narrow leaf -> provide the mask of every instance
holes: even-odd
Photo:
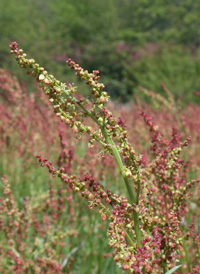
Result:
[[[174,273],[177,269],[181,267],[183,265],[180,265],[176,266],[171,269],[164,274],[170,274]]]

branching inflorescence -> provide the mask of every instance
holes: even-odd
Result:
[[[107,233],[109,244],[114,250],[114,259],[120,267],[129,273],[164,273],[176,266],[180,261],[183,249],[187,253],[184,243],[185,239],[184,228],[181,223],[186,211],[187,201],[191,194],[190,190],[199,180],[194,180],[187,183],[186,178],[187,165],[181,159],[180,154],[184,147],[188,145],[189,139],[184,142],[181,141],[176,131],[174,129],[170,142],[165,138],[148,115],[141,111],[142,115],[152,134],[152,160],[149,162],[135,152],[128,140],[127,132],[124,128],[122,118],[118,121],[105,106],[108,96],[104,89],[104,85],[99,82],[100,77],[95,69],[91,74],[70,59],[66,63],[75,71],[76,75],[86,82],[91,87],[91,98],[87,99],[77,96],[74,85],[67,85],[60,82],[32,59],[27,59],[24,51],[18,48],[18,43],[14,42],[10,46],[12,54],[16,54],[16,59],[20,67],[27,69],[27,73],[36,78],[40,86],[48,97],[57,116],[80,138],[85,133],[89,135],[89,148],[93,147],[96,141],[102,146],[101,155],[108,153],[113,157],[119,169],[128,193],[128,198],[113,193],[106,189],[93,178],[90,174],[86,173],[83,179],[75,175],[71,175],[70,162],[68,167],[54,168],[51,162],[39,155],[37,157],[42,167],[47,167],[53,177],[58,176],[68,188],[80,193],[87,200],[90,209],[97,208],[104,222],[107,218],[110,222]],[[92,119],[94,126],[88,123],[88,118]],[[191,271],[191,267],[188,261],[188,270]]]

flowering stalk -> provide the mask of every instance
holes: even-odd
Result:
[[[91,138],[90,143],[92,147],[94,141],[96,141],[103,145],[105,150],[112,154],[118,166],[124,180],[129,196],[130,203],[134,204],[138,203],[139,197],[139,185],[140,179],[137,180],[138,186],[137,200],[136,199],[128,178],[133,176],[134,170],[132,171],[126,167],[123,163],[117,147],[112,138],[118,134],[120,134],[119,138],[118,138],[123,146],[121,150],[125,147],[128,152],[134,155],[134,151],[127,142],[126,132],[116,124],[112,114],[104,107],[105,103],[108,99],[107,93],[103,91],[104,86],[102,83],[98,83],[100,76],[97,77],[98,71],[93,71],[93,73],[88,73],[88,71],[84,71],[81,67],[70,59],[67,62],[70,67],[75,70],[77,75],[83,80],[86,80],[87,84],[91,86],[92,90],[93,99],[91,100],[92,104],[92,110],[90,111],[83,105],[90,105],[89,101],[85,99],[77,100],[73,95],[75,88],[73,85],[67,86],[59,81],[52,75],[50,75],[41,67],[32,59],[27,59],[22,49],[18,49],[18,44],[14,41],[10,46],[12,54],[16,54],[16,59],[20,67],[28,69],[27,74],[30,74],[35,77],[44,91],[49,96],[49,100],[52,104],[56,115],[64,122],[73,129],[73,132],[79,134],[80,136],[85,132],[89,134]],[[133,216],[137,241],[138,244],[141,248],[141,232],[139,226],[139,220],[137,212],[133,209]],[[94,132],[91,127],[83,125],[83,122],[86,117],[90,117],[97,125],[100,128]],[[133,162],[131,164],[136,160],[132,157]],[[139,175],[138,169],[137,174]]]
[[[84,180],[79,179],[76,175],[68,175],[64,173],[64,167],[57,170],[53,167],[52,162],[48,162],[48,158],[42,158],[39,154],[35,157],[38,158],[39,164],[43,167],[47,167],[50,173],[53,177],[58,176],[64,183],[68,188],[73,190],[77,193],[81,193],[81,196],[85,198],[88,202],[88,205],[90,209],[98,208],[102,220],[104,221],[108,218],[114,222],[114,226],[110,224],[110,229],[108,233],[108,237],[110,238],[110,247],[117,247],[118,253],[124,254],[126,249],[133,248],[135,244],[132,238],[131,233],[130,227],[124,225],[124,223],[130,222],[131,217],[133,208],[127,201],[125,197],[119,196],[115,194],[113,195],[109,190],[105,190],[104,187],[99,184],[95,183],[93,179],[89,174],[85,174]],[[122,216],[115,216],[115,212],[113,209],[118,207],[118,211],[121,207],[122,212]],[[119,233],[118,239],[114,238],[113,240],[113,229]],[[109,204],[113,208],[112,211],[105,205]],[[121,260],[123,266],[128,264],[124,264],[124,260],[122,256]],[[128,273],[132,273],[129,271],[130,265],[128,268],[124,266]],[[89,182],[90,187],[91,188],[87,187]],[[127,247],[126,241],[129,245]]]
[[[53,177],[57,176],[62,180],[69,190],[77,192],[88,201],[89,209],[97,208],[103,221],[108,218],[110,222],[107,232],[110,247],[114,249],[113,253],[115,262],[126,271],[133,274],[150,273],[154,274],[165,273],[172,273],[178,269],[182,251],[184,247],[183,242],[182,219],[187,210],[187,201],[191,194],[190,190],[199,180],[186,181],[187,164],[182,161],[180,154],[184,147],[188,145],[190,138],[188,138],[183,143],[174,128],[172,132],[172,139],[168,141],[153,122],[150,116],[141,111],[141,115],[148,126],[152,135],[152,142],[151,151],[153,158],[149,163],[142,155],[136,155],[135,151],[128,141],[127,133],[122,121],[117,122],[110,111],[104,106],[108,99],[107,93],[103,91],[104,85],[98,82],[99,78],[97,70],[90,73],[84,70],[77,64],[70,59],[67,62],[69,67],[83,80],[91,87],[91,100],[75,95],[76,88],[72,85],[67,85],[57,80],[54,76],[49,74],[32,59],[27,59],[23,51],[18,49],[16,41],[10,45],[11,53],[16,54],[16,60],[21,67],[27,69],[27,73],[35,77],[52,104],[54,111],[63,123],[71,127],[77,138],[81,138],[84,132],[89,135],[88,147],[93,148],[95,141],[102,145],[101,155],[107,153],[113,156],[125,183],[130,199],[112,193],[96,182],[92,176],[86,173],[84,177],[71,175],[70,166],[70,156],[68,166],[62,167],[60,159],[58,171],[54,168],[47,158],[37,157],[42,167],[47,167]],[[189,235],[199,244],[194,228],[192,223]],[[190,257],[186,251],[188,270],[190,270]],[[191,270],[199,270],[196,264]],[[89,117],[92,122],[92,127],[88,122]],[[63,157],[67,157],[64,152]]]

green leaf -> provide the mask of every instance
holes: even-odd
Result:
[[[183,265],[180,265],[176,266],[171,269],[164,274],[170,274],[174,273],[177,269],[181,267]]]

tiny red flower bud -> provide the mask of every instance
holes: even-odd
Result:
[[[128,270],[130,268],[128,264],[123,264],[123,270]]]
[[[101,216],[101,218],[104,222],[106,219],[106,214],[102,213]]]

